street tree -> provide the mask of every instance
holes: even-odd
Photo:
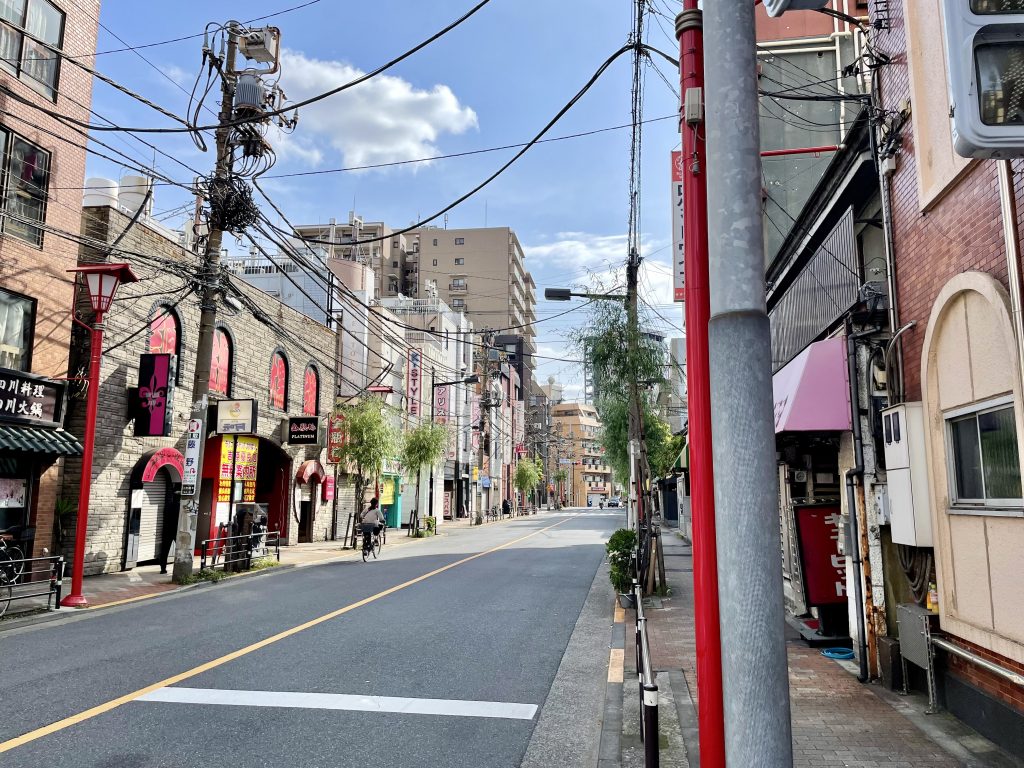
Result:
[[[362,514],[365,494],[371,483],[377,482],[382,472],[385,460],[394,458],[400,449],[400,435],[384,412],[386,406],[380,398],[371,396],[354,403],[340,406],[335,410],[342,415],[345,427],[345,441],[338,454],[339,462],[354,471],[356,513],[357,519]]]
[[[568,477],[568,472],[564,468],[560,468],[553,473],[553,478],[557,485],[556,502],[556,509],[561,509],[561,499],[564,492],[564,484]]]
[[[517,489],[523,493],[524,499],[535,490],[542,478],[543,472],[543,468],[539,460],[533,458],[525,457],[518,462],[514,478],[514,484]]]
[[[446,426],[429,422],[425,422],[411,430],[406,434],[402,450],[402,464],[416,475],[416,495],[417,505],[410,522],[410,530],[419,530],[419,505],[421,482],[421,469],[436,464],[444,454],[448,444],[449,434]]]

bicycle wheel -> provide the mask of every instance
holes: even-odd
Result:
[[[25,569],[24,555],[20,547],[8,545],[7,550],[7,554],[12,562],[13,576],[10,580],[12,584],[17,583],[23,574]]]
[[[11,601],[13,589],[7,577],[3,571],[0,571],[0,618],[4,615]]]
[[[380,554],[383,542],[383,533],[379,533],[375,538],[373,549],[374,559]]]
[[[368,541],[364,538],[362,549],[362,558],[363,562],[366,562],[369,554],[373,546],[368,546]]]

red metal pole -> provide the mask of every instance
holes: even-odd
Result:
[[[686,335],[694,589],[699,740],[703,768],[725,768],[724,724],[712,448],[708,341],[709,309],[709,286],[706,152],[703,125],[688,125],[681,119],[684,207],[685,313]],[[697,0],[683,0],[683,13],[676,18],[676,30],[680,45],[680,78],[682,95],[692,88],[704,89],[704,58],[702,22]]]
[[[97,311],[90,338],[90,363],[86,417],[76,530],[76,534],[72,572],[72,584],[70,593],[61,601],[61,605],[67,607],[86,607],[88,603],[82,592],[85,547],[87,532],[96,421],[97,417],[103,336],[103,314]]]

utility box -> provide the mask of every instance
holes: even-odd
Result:
[[[888,485],[888,501],[892,540],[896,543],[921,547],[933,547],[932,522],[928,484],[923,408],[920,401],[893,406],[882,411],[884,447]]]

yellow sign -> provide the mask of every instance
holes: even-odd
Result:
[[[479,479],[479,468],[475,467],[474,467],[472,471],[472,481],[476,483]]]
[[[390,505],[394,503],[395,496],[394,491],[395,485],[395,481],[389,478],[385,480],[381,486],[380,493],[380,505]]]
[[[237,447],[235,451],[235,465],[234,479],[256,481],[259,441],[258,437],[237,436]]]

